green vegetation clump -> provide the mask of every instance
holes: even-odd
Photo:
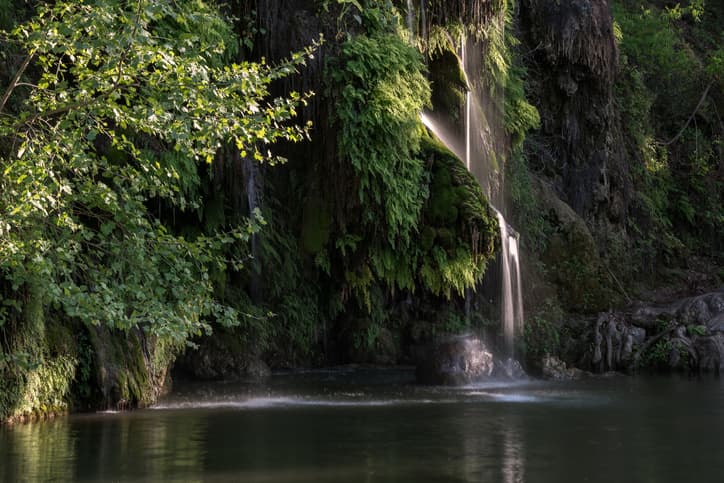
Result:
[[[453,293],[464,294],[465,289],[473,287],[481,280],[489,260],[493,257],[499,247],[498,223],[477,181],[458,158],[438,142],[426,137],[423,141],[422,154],[431,167],[430,197],[423,215],[423,242],[417,247],[421,252],[420,278],[426,288],[436,295],[443,295],[449,298]]]

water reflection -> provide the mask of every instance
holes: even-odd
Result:
[[[525,450],[520,419],[513,416],[504,418],[502,435],[503,445],[503,459],[501,463],[501,469],[504,483],[524,483],[525,479]]]
[[[0,481],[42,481],[54,479],[61,481],[71,481],[73,477],[73,462],[76,458],[76,441],[69,429],[69,423],[65,417],[54,421],[25,424],[7,428],[4,435],[0,432]],[[53,461],[55,465],[48,465],[46,461]]]
[[[286,397],[304,404],[198,407],[74,416],[49,422],[0,428],[0,481],[233,481],[256,482],[464,482],[501,481],[505,483],[603,481],[689,481],[694,474],[697,481],[717,481],[724,472],[724,450],[720,436],[724,428],[724,384],[665,380],[633,381],[629,379],[550,385],[484,385],[468,388],[423,388],[387,383],[380,387],[330,388],[326,378],[322,391],[318,387],[265,389],[269,398]],[[228,388],[228,401],[261,396],[246,392],[236,395]],[[385,405],[365,405],[363,401],[396,401]]]
[[[204,427],[197,418],[177,418],[170,424],[168,419],[126,415],[103,416],[99,415],[64,418],[49,422],[34,423],[6,428],[0,435],[0,458],[0,481],[72,481],[89,479],[98,480],[115,480],[119,478],[165,480],[182,477],[186,481],[201,481],[203,477],[204,439]]]

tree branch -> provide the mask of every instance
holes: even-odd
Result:
[[[27,68],[35,53],[36,52],[32,51],[28,55],[23,62],[17,71],[10,84],[6,90],[0,102],[0,112],[2,112],[10,96],[19,83],[19,79]]]
[[[677,135],[673,138],[667,142],[661,143],[656,143],[662,146],[667,146],[675,142],[680,137],[691,122],[702,105],[707,96],[710,89],[714,83],[714,81],[710,81],[709,85],[706,88],[695,109]]]

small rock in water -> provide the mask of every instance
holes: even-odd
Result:
[[[543,377],[547,379],[558,380],[565,380],[578,379],[587,373],[577,368],[568,368],[565,362],[561,361],[558,357],[548,355],[543,359],[542,368]]]

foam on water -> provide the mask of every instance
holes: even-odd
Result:
[[[260,397],[241,401],[231,400],[187,401],[170,402],[154,405],[150,409],[160,410],[181,409],[221,409],[225,408],[238,409],[254,409],[296,407],[371,407],[428,404],[444,402],[444,400],[426,399],[372,399],[368,400],[362,399],[353,400],[335,399],[324,399],[292,397]]]

